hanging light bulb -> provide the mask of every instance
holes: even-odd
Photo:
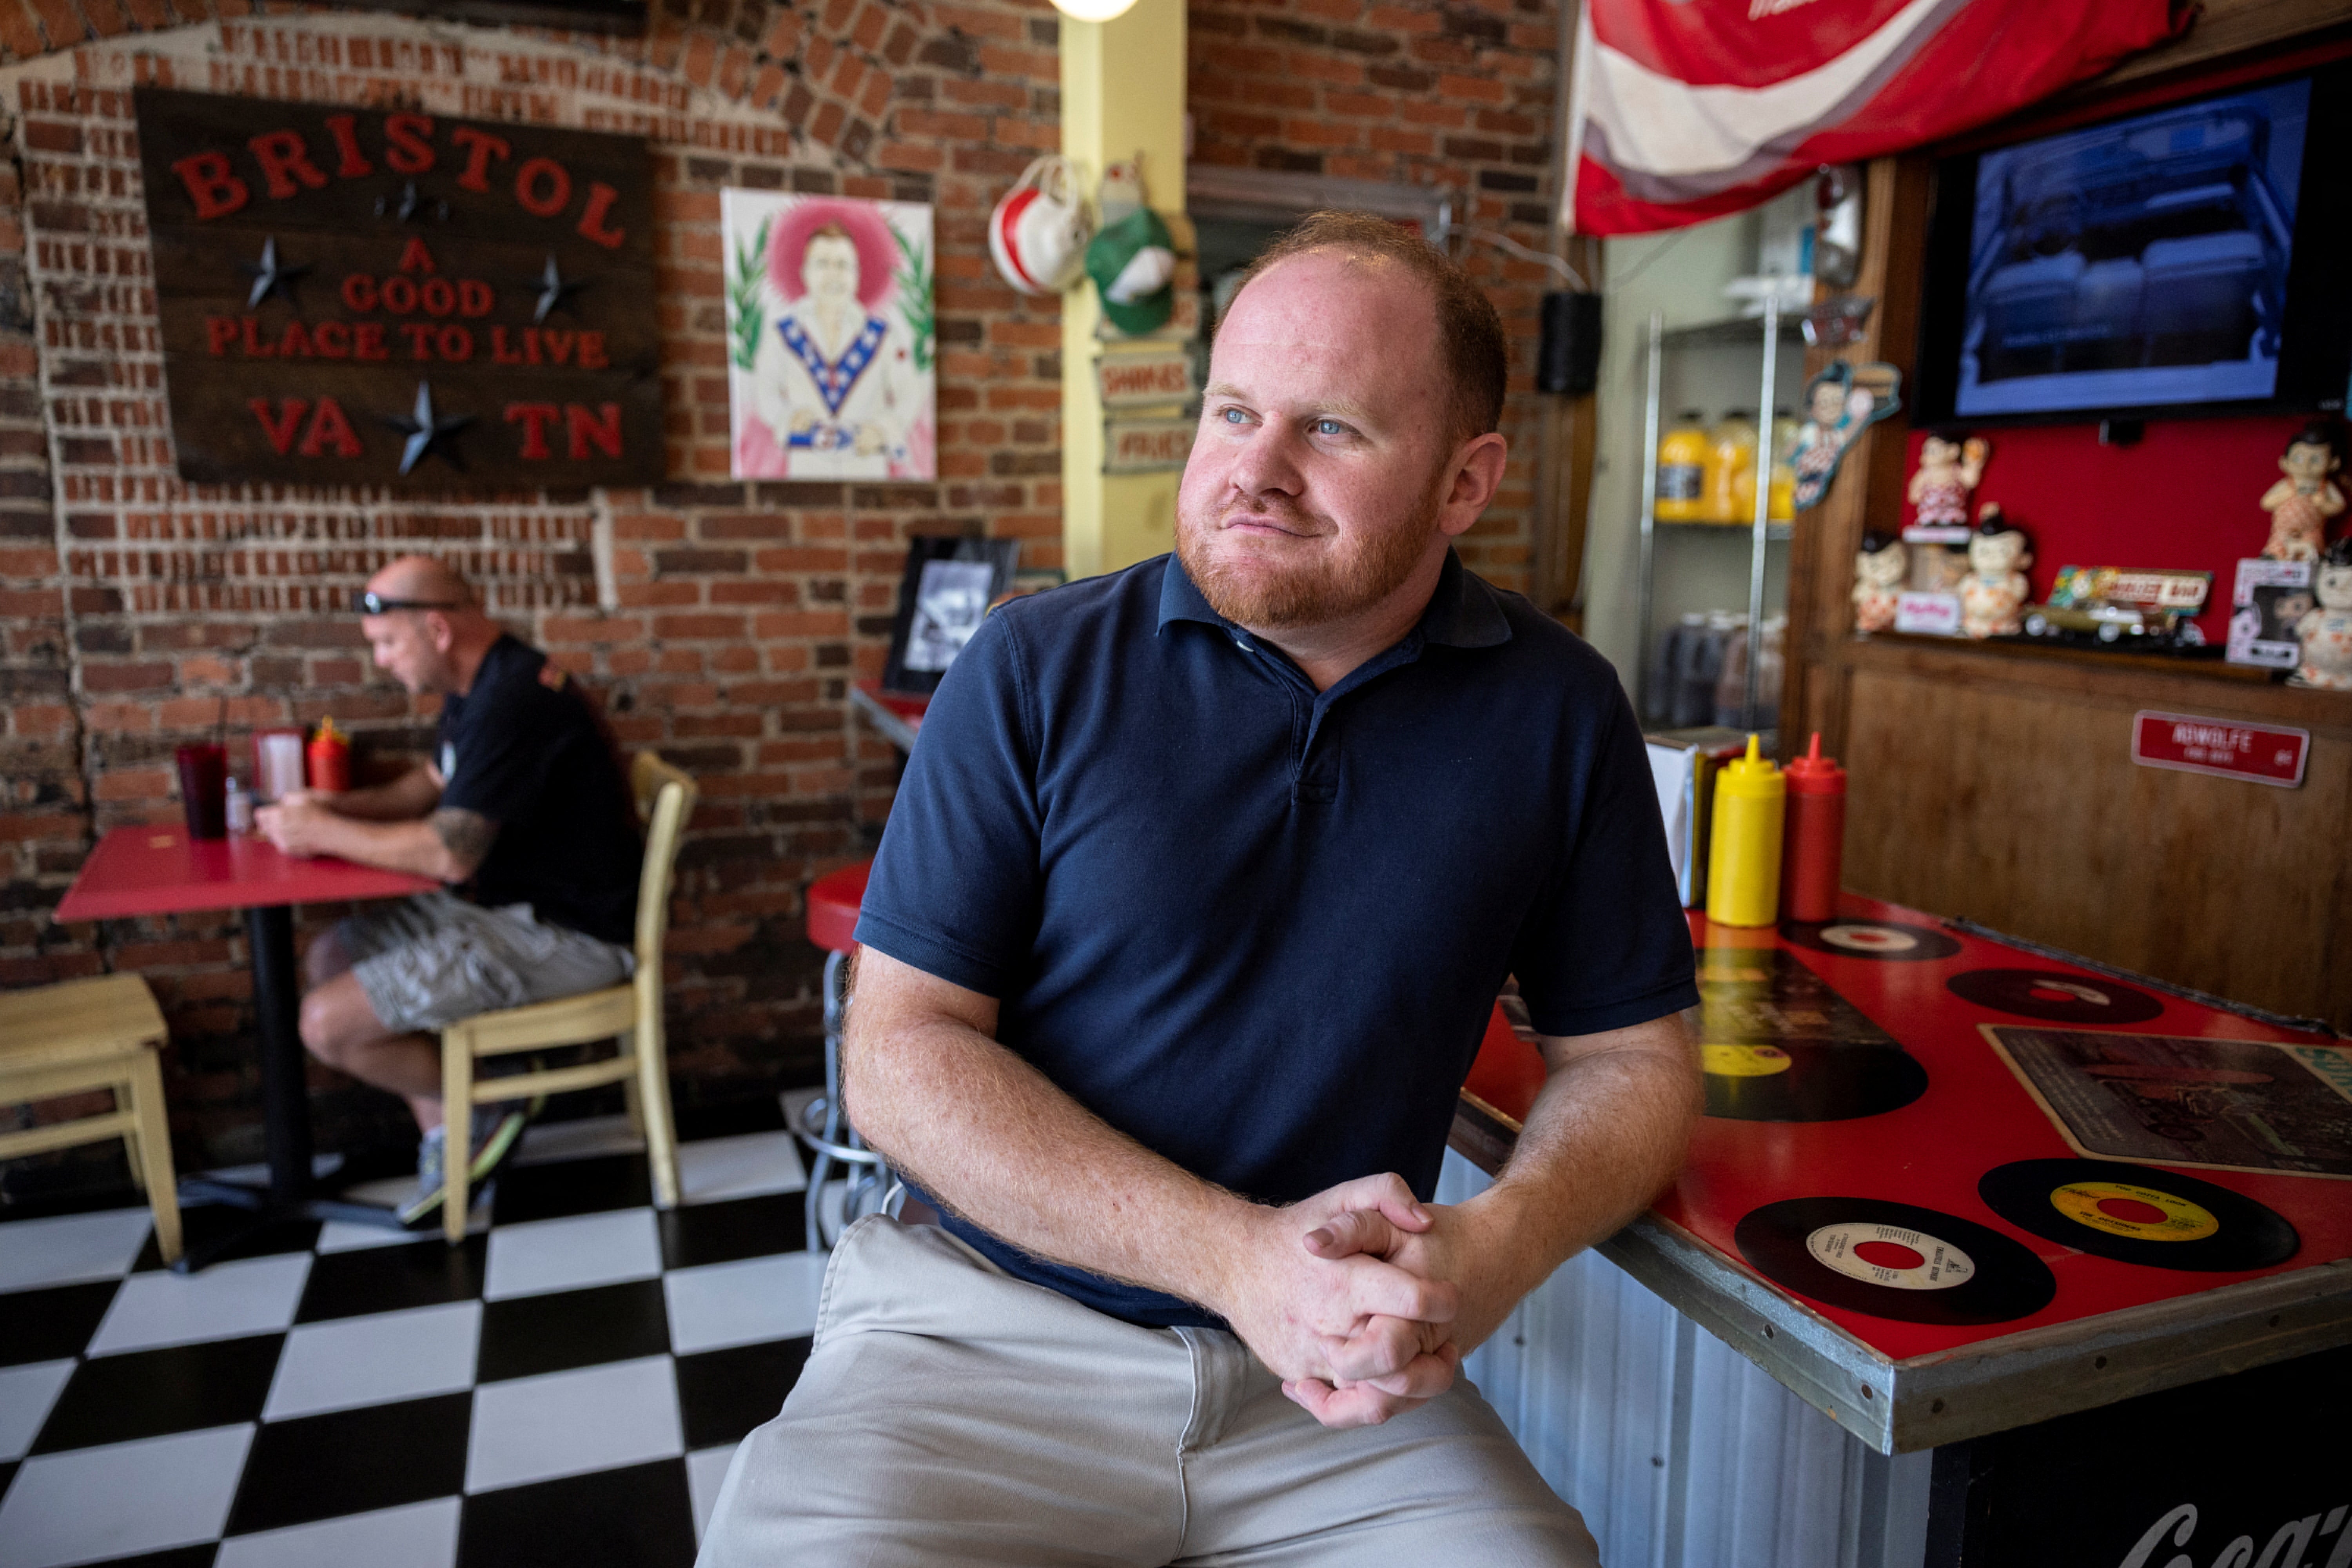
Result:
[[[1053,0],[1055,8],[1074,19],[1092,23],[1108,22],[1123,15],[1132,7],[1137,0]]]

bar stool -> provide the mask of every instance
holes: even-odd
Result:
[[[803,1105],[793,1131],[814,1152],[804,1208],[807,1250],[825,1251],[820,1218],[821,1196],[832,1170],[837,1163],[848,1171],[842,1204],[842,1229],[872,1207],[887,1213],[904,1190],[877,1152],[868,1148],[843,1111],[840,1059],[842,1029],[846,1003],[847,962],[856,946],[854,932],[873,863],[870,859],[832,872],[812,883],[805,900],[808,940],[827,952],[821,980],[825,1066],[824,1092]]]

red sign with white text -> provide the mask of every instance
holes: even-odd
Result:
[[[2134,720],[2133,761],[2142,765],[2214,774],[2293,788],[2302,784],[2310,737],[2306,731],[2251,726],[2204,716],[2140,710]]]

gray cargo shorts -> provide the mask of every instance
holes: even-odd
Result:
[[[355,962],[352,972],[379,1020],[392,1032],[436,1030],[458,1019],[618,984],[633,974],[635,958],[630,949],[539,920],[527,903],[490,909],[473,904],[444,890],[366,906],[337,925],[336,935]]]

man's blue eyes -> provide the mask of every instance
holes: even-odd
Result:
[[[1346,427],[1339,421],[1328,419],[1314,421],[1310,427],[1316,434],[1326,437],[1338,437],[1347,433]],[[1248,423],[1250,417],[1244,410],[1237,407],[1229,407],[1221,411],[1221,417],[1228,426],[1239,426]]]

